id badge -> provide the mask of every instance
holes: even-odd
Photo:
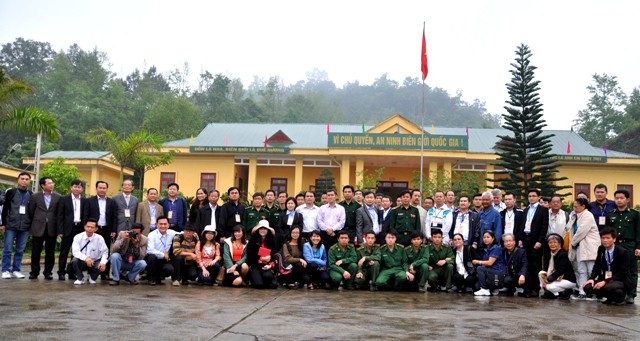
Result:
[[[130,209],[124,209],[124,215],[126,218],[130,218],[131,216]]]
[[[173,217],[173,211],[169,211],[168,214],[168,219],[172,219]]]
[[[431,226],[433,227],[437,227],[438,226],[438,222],[435,220],[434,219]]]
[[[236,223],[240,223],[241,221],[240,215],[239,214],[235,214],[235,219]]]
[[[606,217],[602,216],[600,216],[599,219],[598,225],[605,225],[606,223]]]
[[[292,225],[293,223],[293,217],[288,217],[287,221],[287,225]]]
[[[510,222],[506,222],[506,227],[507,229],[511,229],[512,225],[512,223]]]
[[[605,279],[609,279],[612,278],[612,272],[610,271],[606,271],[605,274]]]
[[[531,222],[526,222],[525,224],[525,228],[526,230],[530,230],[531,228]]]
[[[19,214],[23,215],[26,214],[26,206],[24,205],[20,205],[19,210]]]

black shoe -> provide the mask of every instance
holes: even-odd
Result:
[[[65,275],[63,274],[59,274],[58,277],[59,280],[62,281],[66,280]]]
[[[426,291],[424,287],[419,287],[418,290],[419,293],[425,293]]]
[[[100,275],[101,280],[104,281],[108,280],[109,279],[108,275],[104,274]]]
[[[44,275],[45,280],[53,280],[53,276],[51,274],[48,274]]]
[[[625,299],[626,304],[634,304],[635,302],[635,297],[631,296],[632,295],[627,295]]]
[[[28,278],[31,279],[37,279],[38,277],[38,275],[34,274],[30,274]]]
[[[620,306],[627,304],[625,302],[625,300],[621,300],[623,301],[615,301],[610,303],[611,305]]]
[[[110,286],[118,286],[120,284],[119,281],[111,280],[109,283]]]
[[[77,276],[74,274],[69,274],[69,280],[77,280]]]
[[[150,286],[156,286],[156,284],[157,284],[155,280],[149,280],[148,283]]]
[[[369,289],[370,289],[370,291],[374,292],[378,291],[377,286],[375,285],[371,285]]]
[[[542,296],[543,299],[555,299],[558,297],[552,293],[548,291],[545,291],[543,295]]]

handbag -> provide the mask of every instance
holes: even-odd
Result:
[[[562,246],[564,250],[568,252],[571,245],[570,240],[570,235],[569,231],[566,231],[563,240],[563,246]]]
[[[284,258],[281,252],[277,252],[275,256],[279,275],[286,275],[284,276],[291,274],[292,270],[292,266],[284,261]]]

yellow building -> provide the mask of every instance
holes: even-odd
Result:
[[[45,154],[41,155],[41,167],[59,157],[65,158],[65,164],[73,165],[77,167],[81,176],[81,180],[86,183],[85,194],[89,196],[95,195],[95,183],[99,180],[105,181],[109,184],[108,197],[119,193],[120,187],[120,166],[114,162],[110,152],[102,151],[53,151]],[[134,169],[124,167],[124,174],[125,177],[134,175]],[[33,166],[34,158],[24,158],[23,163]],[[70,184],[56,184],[57,187],[63,186],[69,188]]]
[[[15,187],[17,183],[18,175],[22,172],[26,172],[30,174],[33,179],[35,173],[18,168],[12,166],[3,162],[0,162],[0,184],[10,187]]]
[[[435,178],[439,171],[449,175],[455,172],[493,172],[496,159],[494,147],[499,140],[496,136],[510,134],[506,129],[495,129],[425,127],[423,131],[419,126],[399,115],[395,115],[374,126],[355,125],[301,124],[213,123],[205,127],[197,137],[169,142],[164,145],[165,150],[177,150],[173,163],[148,171],[145,175],[144,188],[154,187],[164,189],[169,182],[178,182],[184,195],[193,196],[198,187],[215,188],[224,193],[231,186],[238,186],[249,198],[253,192],[270,189],[295,194],[303,190],[314,190],[324,185],[332,176],[336,189],[348,184],[358,184],[366,173],[385,167],[376,191],[393,194],[403,189],[414,187],[414,172],[420,170],[421,150],[421,137],[424,133],[423,173],[426,180]],[[634,187],[640,186],[640,156],[598,149],[591,146],[573,131],[550,130],[554,154],[558,155],[560,175],[569,179],[557,184],[571,186],[573,194],[582,191],[591,194],[596,183],[605,183],[611,193],[620,187],[633,191]]]

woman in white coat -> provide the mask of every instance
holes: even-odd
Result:
[[[589,204],[587,200],[583,198],[577,198],[574,203],[574,210],[567,225],[570,227],[570,241],[569,258],[572,263],[576,275],[579,292],[579,296],[572,296],[573,299],[589,299],[586,295],[583,289],[583,285],[588,279],[592,271],[597,255],[597,250],[601,243],[598,228],[593,214],[587,209]]]

